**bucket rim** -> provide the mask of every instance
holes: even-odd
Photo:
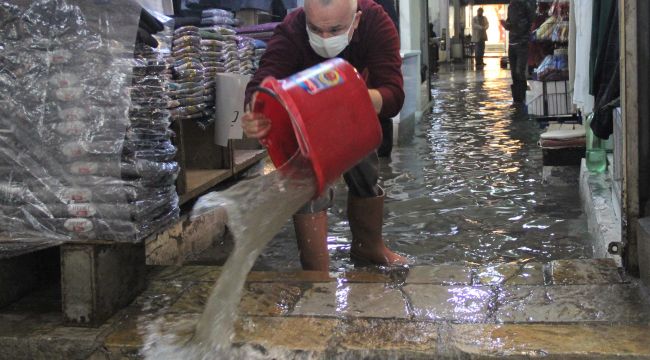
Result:
[[[306,129],[303,121],[300,116],[296,117],[294,113],[299,114],[298,107],[286,90],[282,86],[283,80],[279,80],[271,76],[267,76],[254,91],[253,104],[258,92],[264,92],[283,107],[289,118],[293,128],[294,135],[298,144],[298,151],[307,159],[308,159],[315,176],[317,184],[317,194],[320,194],[325,188],[324,177],[325,175],[322,168],[315,163],[312,155],[310,142],[304,135]]]

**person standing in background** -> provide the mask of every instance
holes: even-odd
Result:
[[[527,77],[528,48],[530,36],[530,30],[533,17],[534,14],[526,0],[510,0],[508,8],[506,20],[500,20],[502,26],[509,31],[509,38],[508,57],[511,71],[512,83],[511,87],[513,102],[512,106],[519,109],[524,109],[525,105],[525,98],[527,85],[526,81]]]
[[[428,25],[428,32],[427,30],[428,37],[429,63],[430,73],[433,74],[438,72],[439,50],[439,39],[435,33],[433,23],[430,22]]]
[[[476,15],[472,21],[472,42],[476,43],[475,61],[475,65],[477,70],[483,69],[484,65],[483,59],[485,51],[485,43],[487,40],[487,30],[489,27],[489,23],[487,19],[483,14],[484,12],[483,8],[479,8]]]

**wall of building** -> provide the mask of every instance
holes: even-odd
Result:
[[[421,26],[423,26],[420,15],[424,5],[421,0],[401,0],[399,4],[399,13],[401,49],[404,51],[415,50],[420,50],[421,36]]]

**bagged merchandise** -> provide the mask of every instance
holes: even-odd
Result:
[[[234,30],[221,26],[211,26],[213,27],[201,29],[200,33],[202,37],[201,44],[201,56],[204,64],[209,64],[210,66],[206,68],[206,81],[214,81],[216,74],[226,72],[236,72],[239,68],[239,64],[237,52],[237,40]]]
[[[566,49],[556,49],[553,55],[547,55],[540,64],[534,71],[534,76],[536,80],[545,81],[551,81],[568,80],[569,75],[568,62],[568,55]]]
[[[78,239],[137,241],[173,221],[179,215],[178,202],[174,184],[179,166],[174,160],[176,150],[170,141],[170,89],[167,85],[173,69],[167,59],[171,52],[171,31],[170,27],[152,36],[158,41],[157,49],[139,42],[135,47],[141,8],[134,1],[104,2],[75,2],[63,0],[39,0],[20,7],[9,2],[0,2],[0,42],[4,48],[0,58],[3,70],[0,74],[0,181],[0,234],[17,241],[48,238],[54,241],[71,241]]]
[[[254,54],[253,57],[253,74],[259,68],[259,64],[262,56],[266,50],[266,44],[263,40],[253,39]]]
[[[230,11],[219,9],[209,9],[202,11],[201,26],[210,26],[215,25],[224,26],[236,26],[240,24],[239,19],[234,18],[234,14]]]
[[[244,75],[253,75],[254,71],[254,65],[255,49],[254,40],[250,38],[243,36],[237,36],[237,56],[239,60],[239,68],[237,73]]]
[[[214,105],[214,100],[203,96],[205,88],[206,69],[203,64],[201,43],[202,39],[198,27],[192,26],[183,26],[174,31],[172,55],[173,78],[170,87],[170,95],[171,101],[169,105],[172,120],[196,120],[198,124],[205,126],[211,122]]]

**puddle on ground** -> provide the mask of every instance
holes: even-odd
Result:
[[[517,114],[511,109],[510,80],[497,71],[483,73],[459,72],[440,76],[433,88],[433,110],[415,125],[415,136],[410,144],[394,147],[391,160],[382,159],[380,174],[386,195],[384,235],[391,249],[415,257],[415,265],[460,261],[479,263],[510,262],[525,259],[542,262],[558,259],[591,257],[591,250],[579,195],[577,178],[556,183],[542,180],[542,152],[536,142],[541,131],[537,122]],[[329,212],[330,231],[328,240],[332,261],[332,270],[345,270],[353,267],[349,257],[351,235],[345,214],[347,190],[345,184],[340,183],[336,186],[334,207]],[[254,269],[277,270],[300,268],[292,223],[287,223],[261,255]]]

